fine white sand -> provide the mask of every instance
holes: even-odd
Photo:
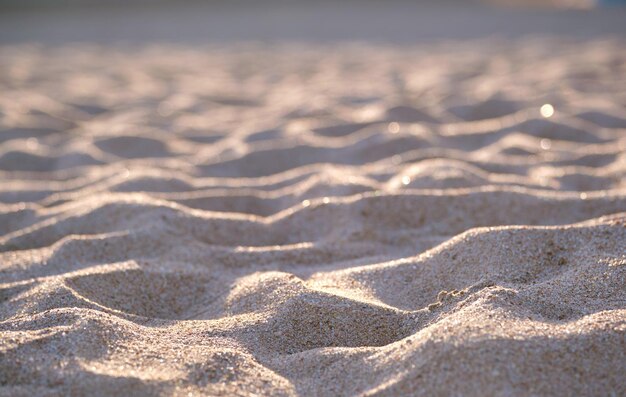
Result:
[[[626,394],[626,45],[619,40],[520,39],[453,42],[408,46],[349,44],[183,46],[7,45],[0,52],[0,395],[300,395],[304,396],[437,395],[574,395],[617,396]]]

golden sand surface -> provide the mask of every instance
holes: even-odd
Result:
[[[0,396],[110,395],[339,396],[477,396],[546,395],[621,396],[626,392],[626,43],[616,40],[521,39],[461,41],[405,46],[366,44],[94,45],[4,45],[0,52]]]

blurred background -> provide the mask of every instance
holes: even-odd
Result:
[[[257,1],[236,0],[230,1],[175,1],[153,0],[114,1],[78,0],[0,0],[0,43],[30,42],[61,43],[78,41],[105,42],[128,41],[132,42],[153,41],[184,42],[294,40],[329,41],[340,40],[359,40],[410,43],[422,40],[497,37],[514,37],[545,34],[588,37],[612,35],[623,36],[626,32],[626,2],[622,0],[478,0],[360,1],[356,0],[338,1],[273,0]]]

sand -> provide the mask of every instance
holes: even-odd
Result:
[[[626,42],[616,39],[577,41],[556,39],[480,40],[406,46],[363,44],[94,45],[4,45],[0,50],[0,396],[108,395],[463,396],[558,395],[617,396],[626,394]]]

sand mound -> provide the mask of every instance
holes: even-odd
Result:
[[[409,47],[377,46],[208,46],[98,47],[89,45],[46,48],[25,45],[0,48],[0,64],[7,74],[0,85],[0,395],[56,395],[626,395],[626,139],[625,44],[618,41],[575,43],[525,40],[503,42],[483,41]]]

